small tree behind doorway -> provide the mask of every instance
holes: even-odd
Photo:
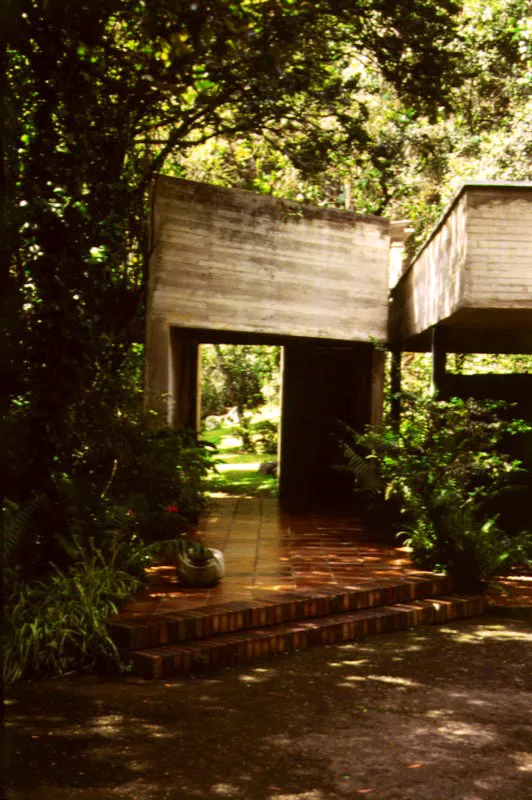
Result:
[[[202,346],[201,375],[202,419],[212,416],[219,416],[231,414],[232,420],[236,427],[235,431],[242,440],[243,449],[248,452],[256,450],[252,435],[250,413],[269,402],[277,405],[279,394],[280,347],[253,345],[210,344]]]
[[[280,347],[257,345],[235,345],[213,344],[202,346],[202,417],[225,414],[234,407],[239,424],[241,423],[245,412],[253,410],[278,396],[278,383],[277,374],[279,370]]]

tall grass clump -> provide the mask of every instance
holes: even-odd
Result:
[[[64,571],[51,564],[51,571],[43,578],[28,582],[18,579],[14,574],[7,574],[7,594],[4,612],[4,680],[8,685],[20,679],[46,675],[61,675],[71,670],[92,668],[102,666],[115,669],[123,667],[116,647],[109,634],[107,623],[109,616],[117,613],[122,602],[136,591],[141,581],[118,564],[119,548],[104,553],[92,544],[85,550],[79,552],[78,559]]]
[[[180,541],[192,529],[205,503],[203,486],[211,461],[209,449],[198,443],[193,432],[168,429],[160,425],[155,416],[135,409],[125,409],[92,417],[90,423],[73,417],[64,438],[64,449],[40,488],[16,485],[16,461],[14,453],[7,489],[13,493],[4,500],[2,515],[4,571],[4,607],[3,632],[5,680],[10,681],[43,675],[58,675],[74,669],[121,667],[120,656],[108,634],[106,621],[144,580],[144,567],[157,559],[164,541]]]

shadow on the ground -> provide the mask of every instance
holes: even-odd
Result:
[[[146,682],[130,678],[120,681],[78,676],[17,686],[12,690],[7,710],[10,799],[105,800],[116,797],[140,800],[214,800],[219,797],[246,800],[332,800],[362,796],[384,800],[484,800],[528,798],[532,757],[526,754],[531,742],[528,663],[532,640],[531,624],[488,617],[308,651],[186,681]]]

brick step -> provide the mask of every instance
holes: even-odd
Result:
[[[155,614],[130,620],[120,619],[109,624],[111,635],[121,653],[160,645],[175,644],[209,637],[219,634],[238,632],[266,626],[330,616],[335,614],[420,600],[432,596],[449,593],[452,589],[450,580],[447,576],[429,575],[421,577],[372,581],[357,587],[334,586],[280,593],[274,592],[265,593],[259,599],[229,602],[224,604],[205,606],[189,611]]]
[[[358,639],[368,635],[393,632],[407,629],[416,625],[438,623],[454,619],[478,615],[484,611],[484,599],[480,596],[447,596],[362,610],[267,626],[228,634],[220,634],[214,637],[130,652],[133,674],[155,679],[187,674],[193,671],[249,664],[260,659],[317,645],[329,645]]]

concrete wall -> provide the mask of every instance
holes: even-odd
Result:
[[[433,325],[441,324],[447,328],[448,350],[466,352],[532,352],[532,182],[494,182],[466,184],[449,207],[427,242],[393,290],[390,320],[390,341],[403,344],[406,349],[428,349],[429,340],[426,334]]]
[[[467,192],[468,270],[469,274],[464,305],[474,308],[493,308],[532,309],[532,183],[529,190],[522,188],[502,189],[486,187],[473,189]]]
[[[392,292],[391,319],[391,339],[396,340],[404,340],[423,332],[451,315],[461,307],[465,291],[465,268],[467,256],[466,226],[467,222],[467,198],[463,194],[454,205],[442,222],[438,231],[430,240],[404,274]]]
[[[312,208],[238,190],[231,190],[160,176],[155,187],[152,255],[149,274],[146,383],[150,404],[157,405],[157,397],[169,391],[170,326],[250,333],[368,342],[371,336],[383,342],[387,336],[389,223],[382,218],[362,216],[353,213]]]

